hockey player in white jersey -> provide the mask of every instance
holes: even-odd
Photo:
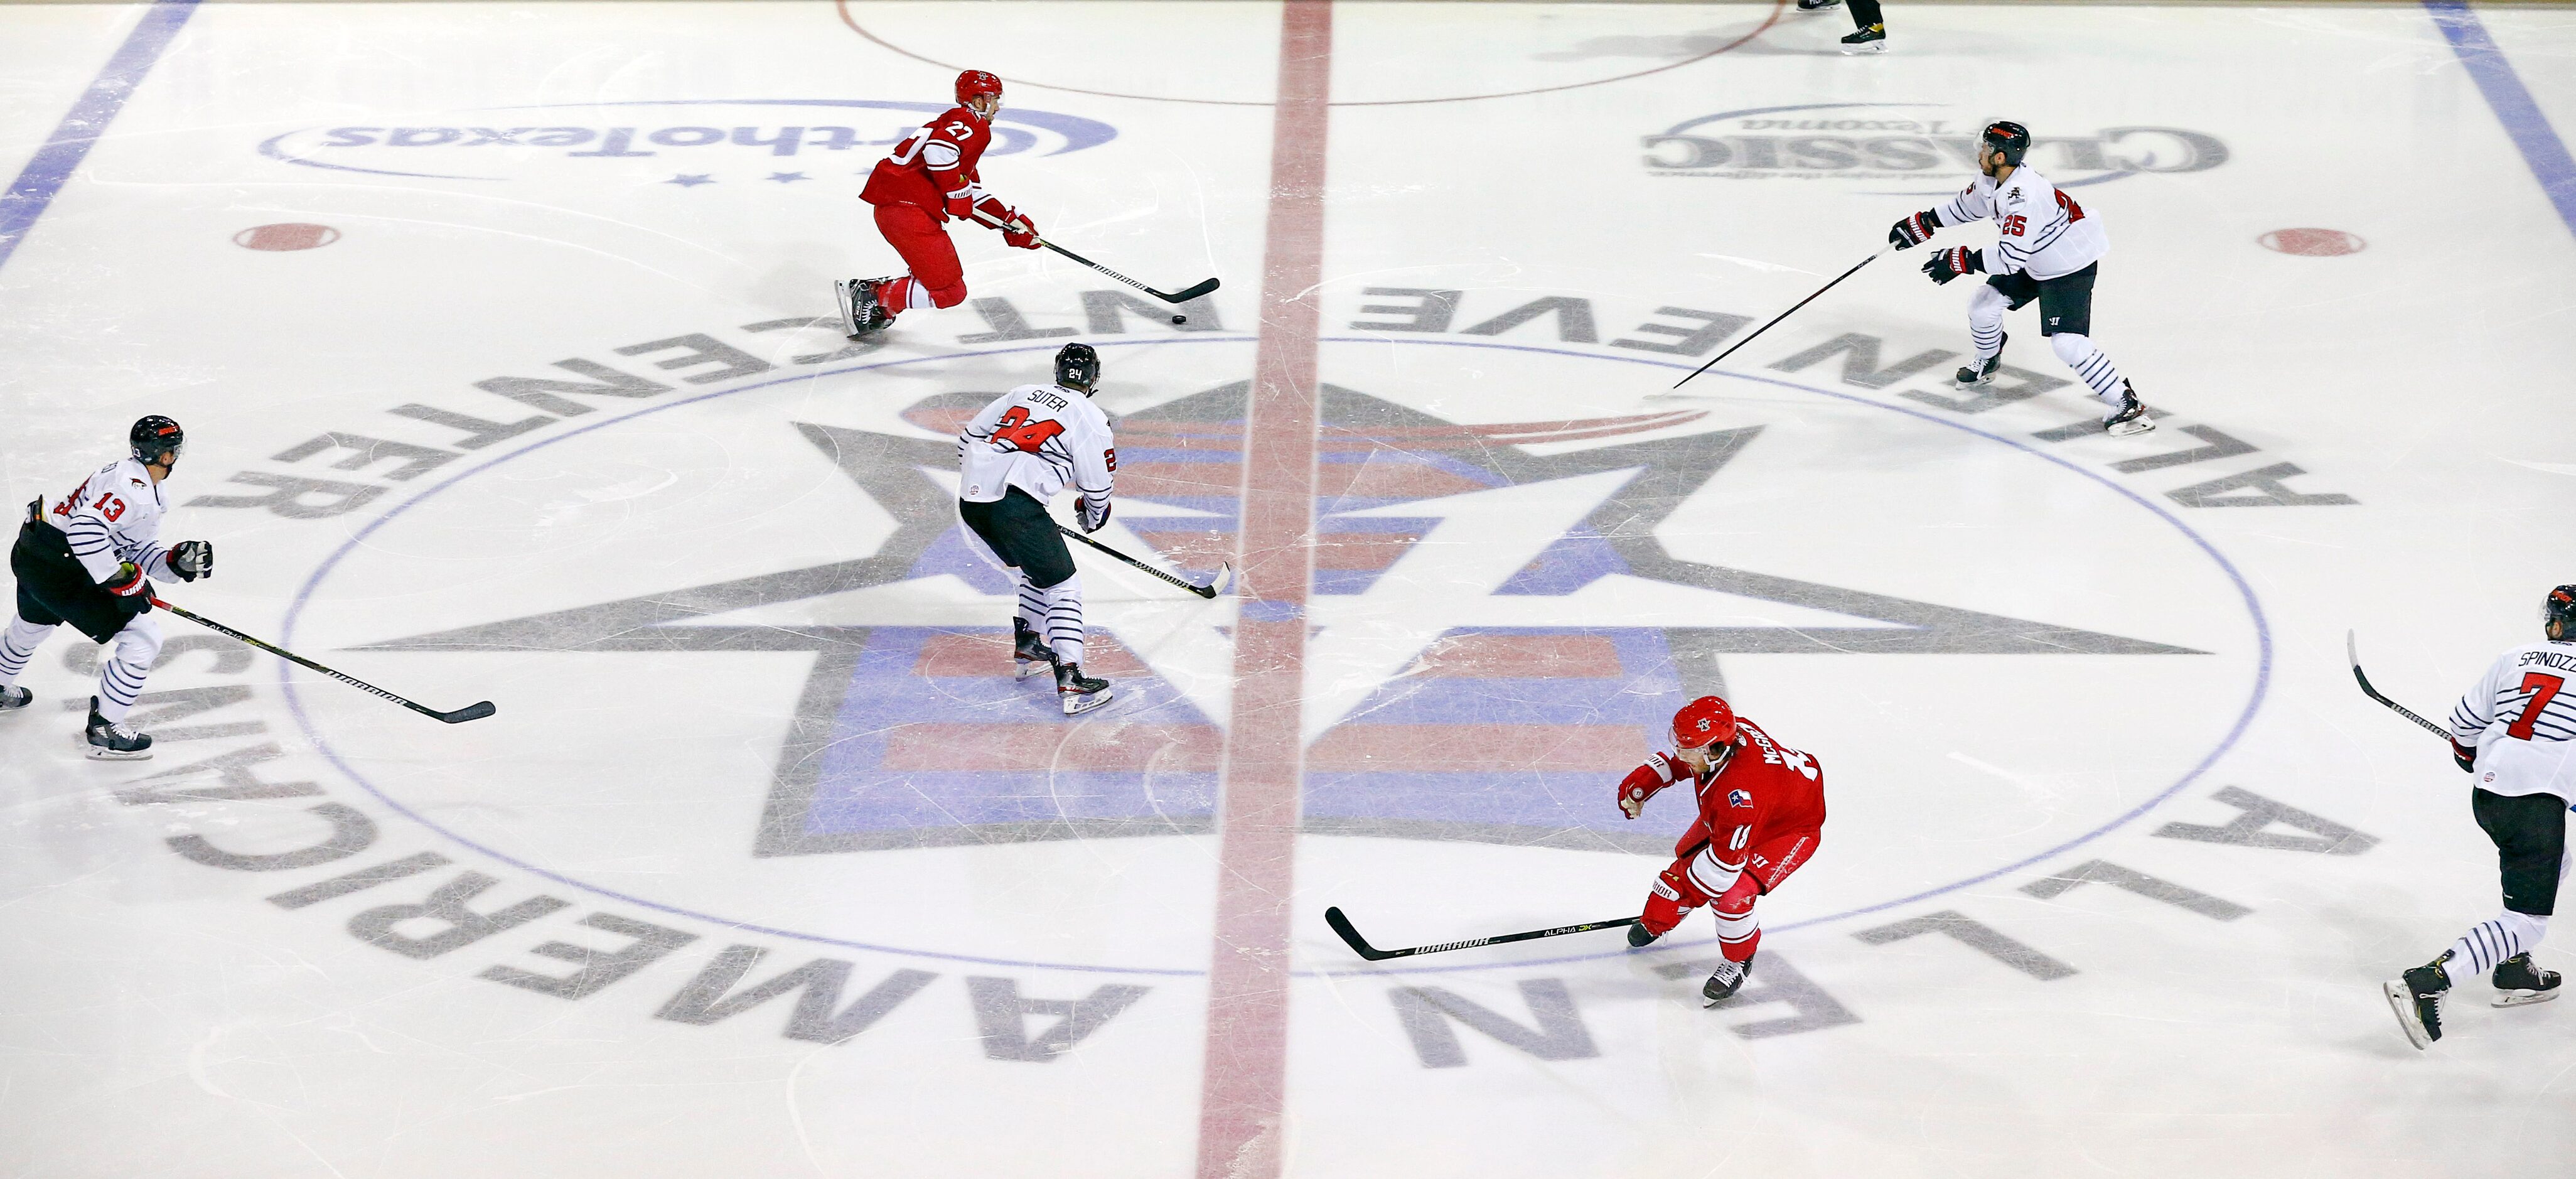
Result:
[[[1978,158],[1980,177],[1944,205],[1899,219],[1889,232],[1889,242],[1901,250],[1926,242],[1935,230],[1979,219],[1993,220],[1999,233],[1991,254],[1968,246],[1936,250],[1922,269],[1939,285],[1966,273],[1986,272],[1991,276],[1971,296],[1970,323],[1977,361],[1956,374],[1962,386],[1991,383],[2007,336],[2002,327],[2003,315],[2036,299],[2041,305],[2042,331],[2060,360],[2077,373],[2106,407],[2103,417],[2107,432],[2124,436],[2153,429],[2155,424],[2128,381],[2089,338],[2092,291],[2108,240],[2100,221],[2023,161],[2033,140],[2022,124],[1999,120],[1983,130]]]
[[[2432,962],[2406,971],[2384,988],[2406,1036],[2420,1050],[2442,1037],[2442,1001],[2453,984],[2483,974],[2493,983],[2499,1008],[2556,998],[2562,977],[2534,965],[2529,952],[2541,942],[2561,883],[2568,872],[2567,813],[2576,796],[2576,693],[2566,689],[2576,678],[2576,584],[2551,590],[2541,609],[2545,641],[2507,650],[2462,698],[2449,717],[2455,761],[2475,778],[2470,804],[2476,821],[2498,848],[2504,908],[2498,917],[2475,926]]]
[[[1084,635],[1079,574],[1047,505],[1069,485],[1077,491],[1077,517],[1086,534],[1104,527],[1110,516],[1116,456],[1108,417],[1090,400],[1102,367],[1092,346],[1071,342],[1054,357],[1055,383],[1022,385],[990,403],[965,426],[959,437],[959,516],[1013,574],[1018,602],[1014,623],[1014,659],[1020,679],[1048,666],[1053,670],[1064,715],[1076,715],[1109,702],[1109,682],[1082,673]]]
[[[91,697],[86,731],[87,755],[104,761],[149,759],[152,739],[124,723],[163,644],[158,620],[151,616],[151,577],[193,581],[212,575],[213,551],[209,541],[185,541],[165,549],[156,542],[166,505],[161,488],[184,446],[184,431],[170,418],[154,415],[139,419],[129,430],[130,455],[99,470],[61,498],[31,501],[9,561],[16,580],[16,612],[0,642],[0,716],[27,709],[34,695],[15,683],[42,642],[65,621],[97,643],[115,643],[99,674],[97,694]]]

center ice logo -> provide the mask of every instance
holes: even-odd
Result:
[[[861,169],[923,119],[949,108],[943,104],[859,99],[707,99],[488,108],[402,123],[305,128],[272,136],[257,149],[267,157],[303,167],[406,177],[499,181],[557,169],[594,167],[601,160],[644,161],[703,169],[725,158],[753,164],[798,157],[849,158]],[[996,117],[988,158],[1030,152],[1052,155],[1088,149],[1115,139],[1117,128],[1097,120],[1046,111],[1005,108]]]
[[[1673,434],[1705,416],[1695,409],[1571,421],[1461,426],[1359,391],[1324,385],[1305,711],[1305,831],[1643,853],[1670,845],[1681,810],[1623,823],[1602,792],[1651,747],[1675,700],[1721,688],[1717,658],[1729,654],[2200,655],[2188,648],[1684,559],[1665,549],[1658,528],[1763,434],[1762,425]],[[1226,701],[1223,675],[1196,674],[1229,649],[1230,601],[1180,600],[1095,612],[1089,668],[1119,680],[1119,706],[1072,725],[1010,679],[1008,583],[967,542],[954,512],[954,431],[989,393],[932,396],[906,412],[918,435],[802,423],[800,436],[888,513],[894,530],[866,557],[672,589],[383,643],[412,650],[812,652],[752,841],[759,857],[1202,832],[1212,829]],[[1236,549],[1246,387],[1233,383],[1120,419],[1120,505],[1109,539],[1205,577]]]
[[[1824,103],[1748,108],[1694,117],[1643,139],[1645,165],[1652,174],[1737,179],[1809,179],[1922,180],[1973,175],[1983,119],[1937,104]],[[2227,146],[2211,134],[2172,127],[2122,126],[2083,132],[2072,127],[2035,135],[2028,159],[2062,187],[2108,182],[2141,173],[2185,173],[2216,168],[2230,159]]]

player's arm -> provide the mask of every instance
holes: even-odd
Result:
[[[975,133],[961,123],[945,120],[934,128],[919,153],[923,164],[945,200],[947,214],[962,220],[980,221],[1000,230],[1009,245],[1035,249],[1038,243],[1034,220],[983,189],[978,171],[966,157],[967,139]]]
[[[1627,818],[1632,820],[1639,817],[1645,804],[1657,793],[1688,775],[1690,771],[1671,755],[1659,752],[1652,755],[1623,779],[1618,788],[1618,804]]]
[[[2495,702],[2499,694],[2499,678],[2509,671],[2509,658],[2500,660],[2463,695],[2448,717],[2455,761],[2464,771],[2473,771],[2478,741],[2495,720]]]
[[[1078,493],[1077,506],[1080,523],[1086,533],[1095,532],[1106,525],[1110,518],[1116,465],[1114,436],[1104,423],[1083,431],[1084,438],[1070,447]]]

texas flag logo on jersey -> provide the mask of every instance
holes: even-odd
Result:
[[[1752,806],[1752,798],[1748,791],[1741,789],[1731,789],[1727,795],[1729,807],[1745,808]]]

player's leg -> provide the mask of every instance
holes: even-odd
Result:
[[[99,760],[137,760],[151,757],[152,738],[125,722],[142,691],[147,677],[161,649],[163,639],[158,619],[148,613],[136,612],[113,635],[108,657],[101,662],[97,694],[92,697],[87,727],[88,755]]]
[[[24,709],[33,699],[32,691],[16,685],[16,680],[25,668],[40,644],[51,634],[58,624],[41,624],[29,619],[23,606],[11,619],[5,634],[0,634],[0,712]]]
[[[2126,435],[2153,429],[2155,424],[2129,382],[2110,359],[2089,338],[2092,289],[2099,270],[2097,262],[2071,274],[2038,283],[2043,330],[2058,358],[2078,375],[2105,407],[2103,419],[2109,433]]]
[[[922,210],[906,205],[876,206],[876,219],[881,232],[907,264],[907,273],[885,281],[875,288],[875,299],[889,317],[906,310],[955,306],[966,298],[962,265],[947,231]]]
[[[1012,622],[1015,678],[1024,679],[1042,670],[1052,671],[1056,658],[1043,637],[1044,601],[1011,549],[1018,543],[1010,529],[1004,525],[999,501],[989,503],[959,500],[959,515],[971,534],[983,543],[1012,581],[1017,605]]]
[[[0,633],[0,710],[21,710],[33,701],[33,692],[16,684],[37,649],[66,618],[51,605],[53,599],[105,596],[88,579],[85,572],[69,554],[67,546],[47,545],[46,540],[59,540],[59,532],[48,537],[32,523],[23,528],[11,551],[10,563],[15,581],[15,612],[5,633]]]
[[[2506,909],[2497,918],[2478,924],[2430,963],[2410,969],[2383,987],[2405,1034],[2421,1050],[2443,1036],[2442,1005],[2453,984],[2489,972],[2504,974],[2506,1004],[2537,1001],[2555,993],[2558,977],[2529,966],[2527,952],[2545,933],[2565,861],[2565,802],[2554,795],[2502,796],[2477,788],[2471,797],[2474,817],[2496,846]],[[2517,969],[2508,974],[2499,968],[2518,959]],[[2512,993],[2529,990],[2529,997]]]
[[[1083,673],[1085,630],[1081,598],[1081,581],[1069,550],[1043,504],[1015,487],[996,506],[1013,555],[1023,570],[1042,613],[1040,627],[1053,654],[1060,704],[1065,715],[1076,715],[1110,702],[1110,682]]]
[[[1814,855],[1821,832],[1803,831],[1768,839],[1748,851],[1745,870],[1735,883],[1712,903],[1723,959],[1704,986],[1703,995],[1712,1002],[1733,996],[1748,977],[1762,937],[1756,906],[1759,898],[1777,887]]]
[[[1886,34],[1880,0],[1850,0],[1849,7],[1856,31],[1842,38],[1841,45],[1845,53],[1883,52],[1885,48]]]
[[[1677,847],[1674,861],[1658,875],[1643,906],[1638,923],[1629,927],[1628,940],[1632,947],[1645,947],[1676,927],[1688,912],[1709,902],[1709,895],[1695,877],[1692,868],[1711,843],[1703,819],[1695,822],[1691,831]]]
[[[1976,350],[1974,363],[1958,370],[1954,379],[1961,385],[1983,385],[1991,382],[2000,363],[2000,354],[2008,337],[2002,326],[2004,313],[2037,296],[2036,286],[2024,275],[1995,275],[1972,291],[1969,312],[1972,343]],[[2021,285],[2032,286],[2030,293],[2016,297],[2012,290]]]

